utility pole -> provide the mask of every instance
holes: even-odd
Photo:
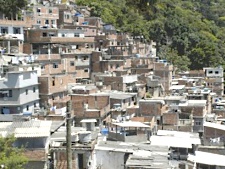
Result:
[[[66,138],[66,145],[67,161],[67,169],[72,169],[72,157],[71,142],[71,100],[67,102],[67,109],[66,124],[66,129],[67,133]]]

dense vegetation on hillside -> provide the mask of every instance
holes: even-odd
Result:
[[[225,0],[134,0],[77,0],[77,5],[86,5],[92,8],[91,16],[98,16],[102,18],[105,23],[112,24],[119,30],[123,32],[128,32],[134,35],[142,35],[148,40],[153,39],[157,44],[158,56],[162,58],[166,58],[175,64],[181,66],[180,69],[184,70],[188,67],[191,69],[201,69],[208,66],[216,66],[221,65],[225,66]]]

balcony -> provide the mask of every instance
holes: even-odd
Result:
[[[82,61],[81,59],[80,61],[76,61],[75,64],[77,66],[89,66],[90,64],[89,60],[84,60]]]
[[[32,24],[28,25],[28,22],[20,20],[12,20],[0,19],[0,25],[4,25],[17,26],[30,27],[31,25]]]
[[[178,122],[179,126],[188,126],[193,125],[193,120],[189,119],[179,119],[179,124]]]
[[[40,54],[39,56],[38,54],[38,59],[36,59],[40,61],[41,60],[60,60],[61,59],[60,54],[49,54],[51,55],[45,54]]]

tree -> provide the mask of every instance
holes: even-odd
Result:
[[[13,146],[13,144],[15,141],[16,140],[14,136],[8,136],[4,138],[2,137],[0,137],[0,165],[4,165],[4,168],[9,169],[23,169],[23,166],[27,163],[27,159],[24,155],[23,157],[23,149],[21,148],[17,148]]]
[[[26,7],[28,3],[27,4],[27,0],[0,0],[0,10],[3,14],[10,19],[15,19],[17,14],[20,12],[21,12],[22,9]]]
[[[225,45],[224,34],[225,18],[224,14],[225,10],[225,0],[198,0],[200,1],[187,0],[183,1],[179,0],[135,0],[137,1],[129,0],[77,0],[76,2],[80,5],[87,5],[93,8],[92,15],[101,17],[105,23],[109,23],[114,25],[116,29],[123,32],[127,32],[135,36],[144,36],[144,39],[156,41],[157,54],[160,58],[159,53],[164,46],[168,46],[172,50],[177,51],[177,57],[176,61],[181,69],[186,69],[189,64],[191,69],[201,69],[208,66],[214,66],[220,64],[224,65],[225,57]],[[171,53],[165,54],[169,56]]]
[[[175,70],[178,71],[187,71],[189,68],[191,62],[190,61],[188,57],[184,55],[179,56],[177,51],[172,49],[167,46],[163,46],[161,49],[161,52],[159,54],[160,58],[164,58],[165,59],[169,62],[174,65],[174,72]]]

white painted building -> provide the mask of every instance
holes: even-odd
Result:
[[[39,107],[39,96],[38,81],[37,72],[35,71],[26,71],[20,72],[16,71],[14,72],[8,72],[5,77],[0,79],[0,109],[2,114],[14,114],[23,113],[27,112],[32,113],[34,112],[35,108]]]
[[[85,37],[84,32],[84,30],[76,29],[59,29],[58,32],[58,37],[77,37],[84,38]]]
[[[24,41],[22,40],[24,40],[24,36],[23,32],[24,28],[22,25],[14,24],[14,22],[12,21],[6,21],[5,23],[1,22],[0,23],[0,35],[5,37],[9,39],[16,39]]]

